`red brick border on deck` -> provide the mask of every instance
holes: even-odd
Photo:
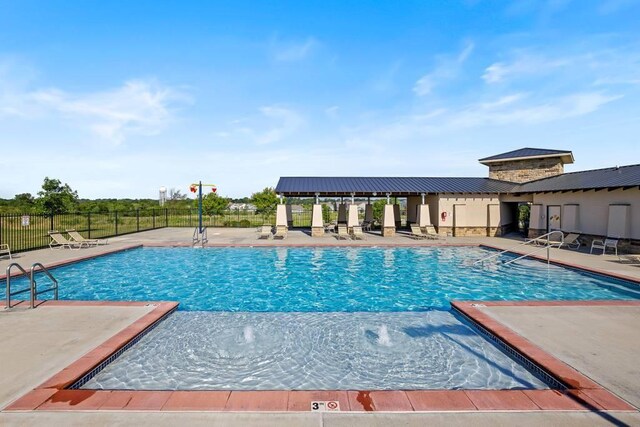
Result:
[[[633,407],[575,370],[532,344],[478,309],[474,304],[491,305],[539,306],[580,305],[584,306],[627,305],[639,306],[640,302],[626,301],[607,301],[503,302],[453,302],[455,309],[477,322],[568,386],[568,390],[434,390],[316,391],[154,391],[132,390],[72,390],[67,388],[139,334],[177,308],[177,303],[154,303],[157,307],[108,340],[5,408],[9,411],[44,410],[129,410],[158,411],[259,411],[264,412],[309,411],[311,401],[339,401],[341,411],[479,411],[498,410],[502,411],[543,410],[613,410],[636,411]],[[45,305],[66,306],[137,306],[149,304],[144,302],[46,301]]]
[[[479,309],[479,307],[502,306],[530,307],[553,306],[623,306],[640,307],[640,301],[520,301],[516,302],[504,301],[494,302],[451,302],[452,307],[493,334],[503,342],[544,370],[567,387],[563,398],[570,397],[573,401],[565,399],[564,407],[578,403],[582,406],[594,410],[636,410],[635,408],[606,389],[579,372],[572,367],[556,358]],[[522,392],[541,407],[557,409],[556,405],[560,404],[560,400],[547,393],[543,394],[535,390],[526,390]]]

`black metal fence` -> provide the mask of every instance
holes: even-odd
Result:
[[[105,238],[167,227],[194,227],[198,225],[198,215],[197,210],[152,209],[150,210],[118,211],[106,213],[72,213],[48,215],[44,214],[0,214],[0,244],[9,244],[12,252],[17,252],[47,247],[50,241],[48,232],[52,230],[64,231],[68,229],[75,229],[88,238]],[[266,224],[275,224],[275,214],[265,215],[249,210],[234,209],[218,215],[203,215],[203,225],[210,227],[256,227]],[[311,227],[311,208],[305,208],[292,211],[293,227]]]

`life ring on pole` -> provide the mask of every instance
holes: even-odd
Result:
[[[441,215],[441,220],[442,222],[446,222],[447,214],[447,212],[442,212]]]

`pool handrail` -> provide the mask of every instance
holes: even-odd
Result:
[[[47,292],[52,291],[54,292],[54,300],[58,300],[58,282],[55,278],[43,264],[37,262],[32,265],[30,271],[30,283],[31,293],[30,304],[30,308],[35,308],[35,300],[38,294]],[[35,272],[44,272],[53,283],[53,287],[40,291],[37,290],[37,284],[35,280]],[[36,270],[36,267],[39,267],[39,270]]]
[[[12,308],[11,303],[11,297],[17,295],[27,292],[30,292],[30,308],[35,308],[35,300],[38,294],[51,291],[54,291],[54,300],[58,300],[58,282],[55,278],[44,265],[38,262],[32,264],[30,271],[29,273],[19,264],[14,262],[9,265],[6,270],[6,299],[5,308],[9,309]],[[15,277],[22,275],[28,276],[30,282],[28,288],[22,289],[17,291],[11,292],[11,270],[15,267],[17,268],[22,272]],[[44,272],[53,283],[53,287],[39,291],[37,289],[37,284],[35,280],[35,272]]]
[[[554,247],[561,248],[564,244],[564,233],[559,230],[554,230],[550,232],[532,239],[525,240],[525,241],[494,254],[475,261],[473,265],[495,258],[507,252],[511,252],[515,248],[532,243],[546,242],[545,245],[515,259],[505,262],[506,265],[529,256],[541,250],[546,249],[547,251],[547,263],[550,263],[550,257],[549,248]],[[560,235],[560,240],[551,240],[549,237],[553,235]]]
[[[31,287],[27,288],[17,291],[11,292],[11,271],[14,267],[18,268],[22,272],[15,277],[22,275],[28,276],[28,272],[19,264],[17,262],[13,262],[7,266],[6,271],[6,299],[5,308],[9,309],[13,307],[11,307],[11,297],[31,290]]]

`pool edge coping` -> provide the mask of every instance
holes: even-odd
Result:
[[[563,362],[547,353],[479,309],[484,306],[559,306],[564,305],[596,306],[617,305],[640,306],[638,301],[526,301],[518,302],[500,301],[494,302],[452,301],[452,307],[494,334],[501,340],[566,385],[568,390],[401,390],[243,391],[209,391],[89,390],[68,388],[133,340],[177,309],[179,303],[173,302],[48,301],[40,304],[55,306],[140,306],[154,304],[155,308],[33,389],[7,405],[2,411],[62,410],[69,411],[103,410],[252,412],[309,412],[311,400],[339,401],[343,412],[397,412],[506,411],[638,411],[633,406]]]

